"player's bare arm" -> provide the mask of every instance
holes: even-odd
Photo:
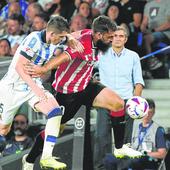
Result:
[[[45,97],[45,95],[42,89],[38,87],[34,81],[33,81],[31,76],[25,73],[24,68],[24,66],[29,60],[24,57],[25,56],[20,55],[20,57],[16,65],[16,70],[17,72],[20,76],[28,85],[33,91],[36,95],[42,99],[46,98]]]
[[[35,65],[31,62],[28,62],[23,65],[26,65],[22,67],[24,67],[25,74],[28,74],[32,76],[33,77],[38,77],[44,74],[53,69],[55,69],[63,63],[69,61],[70,59],[69,55],[68,54],[64,52],[65,53],[60,54],[59,56],[55,57],[52,59],[47,63],[43,66],[39,66]]]
[[[66,36],[68,40],[67,43],[68,46],[74,49],[80,53],[83,53],[84,51],[84,47],[78,39],[80,37],[78,35],[81,33],[73,33],[71,34],[67,34],[67,36]]]

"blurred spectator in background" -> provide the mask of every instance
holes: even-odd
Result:
[[[44,10],[47,14],[47,15],[51,16],[55,16],[58,15],[62,16],[68,20],[69,22],[72,16],[74,11],[75,11],[76,7],[74,3],[74,0],[39,0],[38,2],[41,4]]]
[[[32,31],[40,31],[46,28],[47,23],[49,20],[49,16],[44,13],[40,13],[42,14],[38,14],[34,17],[32,27]]]
[[[155,103],[153,99],[147,99],[147,101],[149,105],[149,109],[148,114],[143,117],[142,120],[135,120],[134,122],[134,126],[132,134],[131,146],[135,149],[143,153],[144,153],[142,157],[133,159],[115,159],[114,155],[110,154],[106,155],[104,162],[106,170],[126,169],[131,168],[131,170],[147,170],[151,169],[154,170],[158,170],[162,160],[166,157],[167,151],[165,132],[164,128],[162,127],[154,121],[153,122],[153,117],[155,114]]]
[[[92,11],[91,7],[89,3],[85,1],[82,1],[79,5],[77,9],[77,14],[81,15],[86,18],[87,18],[89,27],[91,26],[93,18],[92,17]]]
[[[6,141],[6,146],[3,151],[2,154],[4,156],[10,155],[13,154],[17,154],[26,149],[30,148],[32,146],[33,142],[33,140],[27,135],[28,125],[28,119],[26,115],[24,114],[17,114],[14,119],[13,124],[13,130],[14,136],[10,137],[12,138]]]
[[[106,10],[106,14],[105,12],[106,16],[107,16],[113,21],[116,23],[117,23],[117,19],[119,15],[119,8],[118,7],[114,5],[110,5]]]
[[[112,4],[118,7],[119,9],[119,13],[117,22],[118,22],[117,24],[119,25],[123,23],[127,25],[129,28],[130,29],[135,29],[135,31],[138,31],[139,27],[140,28],[142,17],[142,13],[140,7],[139,5],[138,7],[137,1],[131,0],[120,0],[116,2],[111,2],[110,6],[111,4],[112,6]],[[132,27],[134,28],[131,28]]]
[[[89,3],[92,9],[92,17],[94,18],[100,15],[105,13],[106,9],[108,6],[108,0],[82,0]],[[78,8],[79,5],[81,1],[82,2],[81,0],[75,0],[75,6]]]
[[[10,41],[9,43],[8,39],[4,38],[2,39],[0,39],[0,57],[6,56],[10,56],[11,48]]]
[[[122,25],[122,23],[124,27],[129,30],[129,36],[128,40],[126,44],[126,47],[137,52],[138,52],[137,45],[138,32],[140,32],[140,27],[142,19],[143,13],[144,12],[140,9],[143,8],[138,4],[139,2],[135,0],[120,0],[116,1],[110,1],[110,5],[114,5],[118,7],[119,11],[119,14],[117,20],[116,20],[118,25]]]
[[[8,16],[9,17],[14,14],[21,14],[21,8],[19,2],[12,2],[9,7]]]
[[[72,17],[70,25],[70,31],[73,32],[81,30],[88,28],[88,22],[87,18],[79,14],[76,14],[76,15]]]
[[[21,13],[25,18],[26,12],[26,10],[28,6],[28,2],[25,0],[8,0],[7,3],[8,1],[7,5],[2,8],[0,12],[0,18],[3,18],[1,19],[6,20],[8,18],[9,12],[9,8],[11,4],[15,2],[18,3],[19,3],[20,9],[21,9]]]
[[[144,15],[143,20],[141,26],[141,30],[143,33],[143,42],[144,48],[146,52],[145,54],[148,54],[152,52],[158,44],[158,43],[163,42],[169,44],[170,40],[170,5],[169,0],[154,0],[146,3],[144,10]],[[151,73],[153,78],[167,78],[168,76],[166,73],[165,67],[164,57],[156,58],[158,57],[155,56],[148,58],[145,63],[147,63],[147,66]],[[160,48],[162,47],[157,47]]]
[[[54,3],[53,0],[38,0],[38,2],[42,7],[44,11],[48,11]]]
[[[30,5],[29,3],[26,13],[26,22],[24,26],[24,30],[27,30],[25,31],[27,34],[30,33],[30,28],[32,27],[33,21],[36,15],[43,13],[44,13],[44,11],[42,7],[39,3],[31,3]]]
[[[7,21],[10,16],[14,14],[19,14],[17,15],[21,14],[22,16],[21,11],[20,3],[18,2],[11,2],[8,8],[7,14],[8,14],[6,18],[5,19],[1,18],[0,25],[0,36],[1,36],[7,33],[7,28],[6,30],[7,25]]]
[[[9,41],[11,45],[11,55],[13,55],[21,42],[26,36],[26,34],[24,34],[23,30],[23,26],[25,21],[23,16],[22,15],[14,14],[10,16],[7,21],[7,34],[1,37],[3,38],[7,38]]]
[[[56,16],[60,15],[61,9],[61,0],[48,0],[44,2],[43,6],[42,6],[44,11],[50,16]],[[66,6],[69,4],[67,2],[70,2],[68,1],[64,4],[66,4],[68,4],[64,6]],[[39,1],[40,4],[43,4],[41,3],[43,2]]]
[[[69,21],[70,21],[73,14],[76,8],[75,4],[74,3],[75,0],[68,0],[70,1],[66,0],[60,0],[61,1],[60,4],[60,15],[64,17]],[[58,1],[58,0],[54,0],[57,1]]]

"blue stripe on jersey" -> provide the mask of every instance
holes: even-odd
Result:
[[[38,64],[42,57],[43,43],[41,43],[40,50],[39,48],[38,53],[34,61],[34,64]],[[41,32],[37,32],[39,33],[37,34],[40,40],[41,40]]]
[[[35,45],[37,41],[37,40],[34,36],[29,43],[28,46],[31,48],[33,48]]]
[[[50,48],[49,50],[50,46],[49,45],[46,49],[45,47],[46,53],[45,57],[46,61],[48,60],[50,52]]]
[[[36,59],[35,59],[34,63],[37,64],[38,64],[41,59],[42,54],[43,46],[41,46],[41,49],[40,49]]]

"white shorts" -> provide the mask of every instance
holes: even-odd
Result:
[[[0,81],[0,111],[1,123],[5,125],[11,124],[15,115],[20,107],[24,102],[28,102],[29,105],[33,108],[34,108],[34,105],[40,101],[39,97],[35,95],[32,90],[31,91],[25,83],[25,89],[23,83],[22,85],[11,83],[11,84],[4,81]],[[39,85],[40,88],[44,89],[44,90],[46,94],[49,98],[54,96],[48,91],[47,90],[46,91],[42,85]]]

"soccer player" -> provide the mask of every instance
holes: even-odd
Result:
[[[98,82],[92,82],[91,80],[93,68],[95,63],[98,59],[97,55],[99,50],[103,52],[107,50],[110,45],[110,43],[113,38],[114,32],[116,28],[115,24],[106,16],[100,16],[93,20],[92,30],[84,30],[80,31],[78,36],[79,36],[79,40],[84,46],[85,51],[81,54],[68,48],[60,55],[51,60],[41,68],[30,63],[25,68],[26,74],[31,74],[36,77],[37,76],[45,73],[52,69],[57,68],[54,81],[53,86],[57,93],[56,96],[57,101],[65,107],[65,112],[62,118],[61,123],[65,123],[73,117],[81,106],[82,105],[105,108],[112,111],[117,112],[124,112],[124,101],[114,92],[108,88],[107,88]],[[32,166],[37,156],[41,153],[41,149],[43,142],[43,132],[37,138],[33,147],[31,151],[24,161],[24,167],[26,164]]]
[[[28,102],[31,107],[38,111],[40,111],[46,115],[47,115],[47,122],[45,130],[45,139],[42,156],[40,161],[41,167],[58,168],[65,168],[66,164],[55,160],[52,156],[52,151],[57,139],[59,132],[60,123],[63,112],[57,101],[55,99],[52,94],[45,90],[42,84],[42,80],[39,78],[33,78],[29,75],[24,73],[24,66],[28,61],[32,61],[35,65],[42,65],[49,61],[49,59],[61,50],[64,39],[69,39],[65,37],[68,36],[69,26],[66,20],[62,17],[57,16],[53,18],[48,22],[46,30],[39,32],[33,32],[26,37],[18,48],[9,67],[7,74],[3,78],[0,82],[0,136],[6,135],[9,131],[14,117],[18,109],[24,102]],[[51,163],[50,165],[46,165],[46,160]],[[76,39],[77,45],[80,44]],[[72,41],[72,39],[69,40]]]

